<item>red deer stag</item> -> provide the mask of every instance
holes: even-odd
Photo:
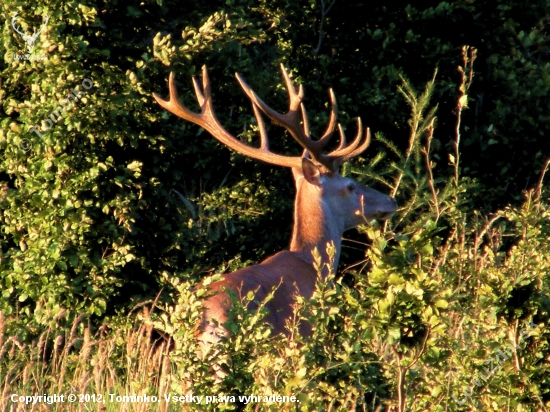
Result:
[[[249,291],[255,292],[255,301],[260,302],[276,287],[274,298],[267,303],[268,314],[263,320],[272,325],[274,334],[288,334],[285,324],[292,317],[296,294],[310,299],[314,291],[317,277],[313,264],[312,252],[316,247],[327,263],[326,246],[331,241],[337,250],[333,264],[336,269],[340,252],[342,234],[347,230],[373,219],[389,219],[398,207],[396,201],[390,197],[338,174],[338,166],[362,153],[370,143],[370,133],[368,127],[363,138],[363,128],[359,118],[357,138],[347,146],[342,129],[338,124],[341,140],[339,147],[328,154],[321,153],[332,136],[337,124],[337,106],[333,91],[329,90],[332,107],[327,131],[317,141],[311,138],[307,117],[302,102],[304,93],[301,84],[298,93],[282,64],[281,67],[289,96],[289,111],[285,114],[277,113],[261,100],[237,72],[236,77],[244,91],[251,101],[260,133],[260,148],[248,146],[232,135],[221,125],[214,114],[209,78],[205,66],[202,73],[202,90],[197,79],[193,78],[194,89],[201,109],[200,115],[190,111],[179,102],[173,72],[169,79],[169,101],[152,94],[163,108],[184,119],[202,127],[223,144],[243,155],[275,165],[292,168],[297,191],[294,209],[294,224],[290,250],[277,253],[259,264],[224,275],[222,279],[208,286],[214,294],[204,302],[205,308],[200,339],[203,345],[209,345],[229,333],[219,325],[226,323],[231,302],[227,290],[232,290],[244,297]],[[284,127],[304,149],[304,156],[285,156],[273,153],[269,150],[267,133],[260,110],[276,124]],[[311,326],[303,322],[300,327],[301,335],[311,335]]]

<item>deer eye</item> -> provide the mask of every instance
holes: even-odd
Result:
[[[356,187],[355,184],[351,183],[349,185],[348,183],[347,189],[350,193],[351,192],[355,191]]]

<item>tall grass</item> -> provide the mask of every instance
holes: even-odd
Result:
[[[170,363],[168,355],[168,341],[152,339],[153,327],[147,322],[148,310],[144,309],[140,317],[115,325],[104,324],[92,335],[88,320],[81,316],[76,319],[69,330],[46,329],[29,344],[20,341],[16,335],[5,336],[5,316],[0,312],[0,349],[2,388],[0,407],[1,411],[37,411],[48,410],[71,411],[150,411],[152,405],[145,403],[125,403],[109,402],[109,394],[122,395],[133,393],[165,393]],[[64,402],[47,405],[44,401],[28,405],[19,402],[13,403],[10,398],[15,394],[22,395],[64,395]],[[103,399],[96,398],[97,402],[85,399],[84,395],[101,394]],[[77,395],[76,401],[70,403],[67,398],[69,394]],[[160,407],[156,410],[166,410]]]

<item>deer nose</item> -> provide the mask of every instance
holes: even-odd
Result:
[[[390,201],[385,205],[381,205],[378,209],[375,214],[375,218],[379,220],[386,220],[390,218],[394,213],[397,209],[398,205],[395,199],[391,197],[386,198]]]
[[[393,215],[393,212],[383,211],[378,211],[369,216],[372,218],[370,219],[375,219],[379,221],[382,221],[390,219]]]
[[[394,198],[387,196],[384,202],[381,202],[379,205],[378,211],[383,212],[391,211],[395,211],[396,210],[398,206],[397,202]]]

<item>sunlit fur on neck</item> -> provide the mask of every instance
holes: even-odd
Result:
[[[294,223],[292,237],[290,247],[290,251],[299,253],[301,258],[309,262],[313,262],[312,252],[316,247],[323,259],[323,264],[329,261],[326,251],[328,243],[333,243],[336,249],[336,254],[333,260],[333,270],[337,269],[340,251],[341,237],[344,231],[344,223],[339,221],[333,216],[327,204],[323,201],[322,188],[308,183],[303,176],[296,176],[296,188],[297,192],[295,200],[294,211]],[[330,179],[330,177],[323,176],[322,179]]]

